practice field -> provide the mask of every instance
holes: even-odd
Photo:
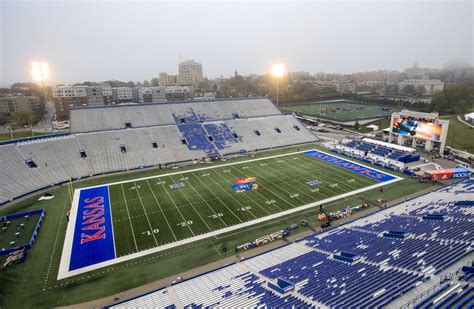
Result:
[[[402,178],[317,150],[311,150],[245,161],[145,178],[76,190],[75,193],[58,275],[58,280],[152,253],[270,220],[313,207],[397,181]]]
[[[7,219],[11,223],[6,227],[2,227],[0,231],[0,250],[3,250],[15,247],[20,247],[25,245],[29,243],[37,226],[38,221],[41,217],[41,213],[36,213],[28,216],[28,217],[23,216]],[[10,242],[14,241],[13,246]]]
[[[281,108],[284,112],[296,112],[305,115],[329,119],[342,122],[353,121],[359,119],[369,119],[373,118],[384,117],[388,115],[392,112],[399,109],[395,109],[389,106],[389,110],[382,110],[382,106],[367,104],[360,104],[342,101],[336,101],[334,102],[310,102],[302,104],[289,105]]]

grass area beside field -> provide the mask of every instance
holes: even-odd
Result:
[[[18,139],[30,137],[33,137],[32,132],[29,130],[25,131],[13,131],[13,139]],[[10,133],[0,133],[0,141],[12,140],[11,135]],[[47,135],[50,133],[40,132],[34,132],[34,136],[38,136]]]
[[[369,123],[364,125],[360,125],[359,129],[357,130],[353,127],[350,129],[361,133],[369,133],[373,132],[372,128],[371,130],[366,127],[373,124],[379,126],[379,131],[390,127],[390,119],[382,119],[374,122]]]
[[[161,252],[66,279],[57,281],[58,266],[64,242],[66,226],[65,216],[70,207],[67,186],[60,186],[49,190],[56,198],[46,201],[37,201],[39,194],[30,196],[0,210],[1,215],[42,208],[46,209],[45,217],[33,248],[29,250],[26,262],[3,270],[0,274],[0,297],[4,307],[48,307],[75,304],[107,296],[189,270],[226,257],[232,256],[234,247],[245,242],[251,241],[258,237],[277,231],[293,223],[297,223],[304,216],[312,227],[318,227],[320,223],[315,218],[320,211],[316,208],[310,209],[274,220],[255,225],[250,227]],[[81,180],[73,184],[76,188],[134,179],[171,172],[154,168],[141,171],[117,174]],[[420,183],[400,173],[393,173],[406,179],[402,181],[385,186],[383,198],[390,200],[409,195],[432,186],[432,184]],[[357,195],[326,204],[325,209],[330,211],[367,202],[374,207],[382,194],[377,188]],[[319,147],[312,145],[270,151],[256,155],[260,157]],[[192,165],[173,170],[183,171],[202,166]],[[218,252],[223,245],[230,249],[226,254]],[[248,160],[249,157],[232,160],[232,162]],[[298,232],[306,231],[308,227],[299,229]],[[228,162],[216,162],[212,164],[219,165]]]
[[[448,133],[446,141],[446,145],[456,149],[466,151],[474,155],[474,129],[459,121],[456,116],[446,116],[441,119],[450,120],[449,124]]]

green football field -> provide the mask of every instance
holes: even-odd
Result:
[[[384,117],[388,115],[392,112],[399,110],[392,107],[393,111],[382,111],[380,105],[360,104],[348,102],[307,102],[309,103],[290,105],[281,108],[286,112],[296,112],[305,115],[330,119],[343,122],[346,121],[350,121],[358,119],[367,119],[371,118]]]
[[[337,167],[304,154],[299,153],[280,157],[246,162],[209,169],[179,173],[172,175],[145,179],[110,185],[109,190],[115,242],[116,257],[122,256],[218,230],[261,218],[314,202],[373,185],[379,182],[350,171]],[[243,192],[236,192],[230,187],[237,179],[253,177],[258,188]],[[312,180],[321,183],[309,185]]]

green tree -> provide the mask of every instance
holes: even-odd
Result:
[[[23,126],[29,124],[30,124],[30,120],[33,115],[32,114],[31,110],[25,109],[21,109],[16,112],[15,111],[12,115],[15,119],[17,124]]]
[[[157,77],[151,79],[151,85],[155,87],[158,86],[159,86],[159,78],[155,78]]]
[[[420,85],[416,88],[416,93],[418,96],[422,96],[426,94],[426,88],[424,86]]]
[[[354,125],[354,129],[357,130],[361,129],[360,128],[360,125],[358,121],[356,121]]]
[[[464,113],[473,108],[474,99],[473,98],[473,93],[467,85],[456,84],[446,86],[443,91],[436,94],[432,97],[432,101],[430,106],[430,110],[438,112],[445,114],[460,114]]]
[[[6,114],[4,113],[0,113],[0,125],[3,125],[7,123],[8,118]]]
[[[202,92],[210,92],[211,90],[211,85],[210,81],[206,78],[205,78],[199,83],[198,88]]]
[[[414,86],[412,85],[407,85],[403,87],[402,91],[404,95],[415,95],[416,91]]]

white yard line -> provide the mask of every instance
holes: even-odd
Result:
[[[145,177],[140,178],[131,180],[127,180],[105,184],[81,188],[75,190],[82,190],[99,187],[106,185],[110,186],[114,185],[143,180],[163,177],[180,174],[188,173],[198,171],[218,168],[242,164],[270,159],[275,158],[289,156],[293,155],[307,152],[315,150],[324,154],[344,160],[348,162],[356,164],[375,171],[378,171],[384,174],[397,178],[398,176],[393,175],[387,172],[379,170],[373,167],[360,163],[351,160],[347,158],[341,157],[337,155],[328,153],[317,149],[309,149],[305,150],[289,153],[248,160],[244,161],[235,162],[214,166],[210,166],[193,169],[184,171],[181,171],[158,175]],[[331,164],[327,162],[323,161],[329,164]],[[314,158],[318,160],[320,159]]]
[[[239,216],[238,216],[222,201],[221,200],[216,194],[215,196],[234,216],[235,217],[242,223],[243,222]],[[233,199],[239,203],[243,208],[244,206],[231,195],[230,195]],[[208,177],[217,185],[218,184],[212,177]],[[200,181],[206,188],[208,190],[211,192],[212,192],[204,183]],[[222,189],[222,187],[218,186],[216,187],[218,187]],[[256,218],[256,217],[253,213],[254,218]]]
[[[194,188],[195,187],[190,184],[188,185],[198,194],[201,199],[208,207],[220,220],[227,228],[229,226],[224,222],[222,218],[218,216],[216,212],[202,196],[199,192],[199,191]],[[194,175],[192,175],[196,178],[198,178],[198,176]],[[212,194],[212,190],[211,192],[206,186],[206,189],[210,191]],[[216,196],[219,201],[221,200]]]
[[[248,198],[248,199],[256,204],[259,208],[263,210],[268,214],[271,214],[267,210],[259,205],[256,201],[249,197]],[[230,195],[236,202],[242,206],[240,207],[246,207],[243,204],[232,195]],[[216,175],[217,175],[225,181],[227,182],[227,179],[219,173],[216,173]],[[250,211],[248,212],[251,213],[254,218],[258,218]],[[216,182],[211,176],[211,179],[217,184],[221,182]]]
[[[129,219],[130,226],[132,231],[132,235],[134,240],[134,242],[137,252],[139,251],[138,248],[137,244],[133,227],[130,214],[128,207],[128,205],[124,191],[123,186],[121,183],[121,187],[124,199],[127,212]],[[110,201],[109,202],[110,204]]]
[[[310,199],[314,199],[314,196],[312,196],[308,194],[300,189],[296,188],[291,184],[292,182],[293,181],[288,181],[287,180],[286,185],[297,191],[296,193],[299,194],[297,195],[302,194],[310,198]],[[282,175],[287,176],[286,174],[281,172],[282,171],[276,171],[276,173]],[[269,165],[268,164],[268,168],[274,171],[276,170]],[[291,168],[284,171],[287,172],[293,168],[293,166],[291,166]],[[297,199],[304,203],[304,201],[299,198],[299,195],[298,197]],[[289,194],[288,191],[284,190],[290,196],[293,194]],[[265,169],[263,168],[261,167],[261,169]],[[261,176],[262,178],[264,177],[262,176]]]
[[[337,169],[337,167],[331,166],[329,166],[330,169],[326,172],[320,174],[319,173],[317,177],[331,184],[331,180],[326,180],[332,178],[333,180],[335,179],[331,177],[343,178],[344,177],[333,173],[332,171],[333,169]],[[326,186],[322,186],[327,190],[332,192],[335,194],[341,194],[341,192],[338,192],[330,187]],[[344,186],[346,186],[353,190],[359,188],[350,185],[343,182]],[[296,165],[295,164],[295,169],[300,170],[302,168]],[[290,169],[290,173],[291,172],[297,175],[298,175],[297,172],[293,171],[293,169]],[[283,164],[285,164],[291,167],[293,167],[284,161]],[[373,183],[368,182],[364,185],[370,185]],[[342,189],[345,193],[347,190],[343,188]],[[308,156],[308,157],[310,161],[312,157]]]
[[[113,185],[126,183],[135,181],[139,181],[149,179],[164,177],[173,175],[193,172],[211,169],[219,168],[227,166],[237,165],[252,162],[270,159],[280,157],[289,156],[313,150],[311,149],[295,152],[265,157],[254,159],[223,164],[215,166],[210,166],[193,169],[184,171],[180,171],[152,176],[144,177],[136,179],[131,180],[127,180],[116,182],[105,184],[92,186],[79,189],[77,190],[81,190],[99,187],[106,185],[111,186]],[[345,159],[344,160],[369,168],[368,166]],[[319,151],[328,155],[335,156],[319,150],[313,149]],[[386,173],[384,174],[391,175]]]
[[[199,217],[201,220],[205,225],[208,229],[209,231],[213,231],[207,223],[203,218],[199,212],[198,212],[194,206],[189,200],[186,195],[182,192],[180,188],[177,188],[178,191],[179,189],[180,195],[181,193],[184,197],[186,201],[192,208]],[[170,177],[173,182],[176,183],[174,179],[171,177]]]
[[[212,241],[211,242],[210,240],[211,244],[219,256],[220,254],[221,256],[221,254],[218,249],[217,249]]]
[[[403,180],[403,178],[385,172],[344,158],[315,149],[317,151],[364,167],[394,177],[392,180],[378,183],[373,185],[348,192],[325,199],[273,214],[268,216],[245,222],[221,229],[180,240],[175,242],[152,248],[114,259],[71,271],[68,270],[70,259],[72,252],[72,243],[75,224],[77,217],[77,212],[70,212],[75,214],[71,219],[68,226],[59,269],[58,274],[58,280],[64,279],[108,266],[123,262],[150,254],[159,252],[207,238],[230,232],[260,223],[285,216],[321,205],[325,204],[383,186]],[[134,180],[130,180],[113,183],[107,185],[120,184],[142,180],[157,178],[161,181],[160,177],[216,168],[234,165],[292,155],[306,152],[311,150],[306,150],[287,154],[277,155],[268,157],[216,166],[200,168],[192,170],[142,178]],[[79,199],[79,195],[81,190],[104,186],[99,184],[98,186],[76,189],[74,193],[73,206],[73,210],[77,210]],[[176,205],[171,197],[172,203]],[[165,187],[165,191],[169,194]],[[122,185],[122,192],[124,193]]]
[[[339,178],[345,178],[344,175],[339,173],[338,170],[340,167],[330,164],[329,163],[329,168],[331,168],[327,171],[329,172],[322,174],[326,176],[327,174],[334,175]],[[358,174],[352,171],[348,170],[349,171],[363,177],[360,178],[360,179],[362,183],[366,185],[370,185],[372,184],[370,180],[374,180],[374,179]],[[301,161],[304,161],[311,162],[311,159],[315,159],[313,158],[315,157],[307,156]],[[347,183],[346,185],[351,188],[354,189],[356,188]],[[320,160],[320,162],[326,162],[321,160]],[[384,173],[388,175],[389,174],[384,172]]]
[[[146,210],[145,208],[139,192],[138,189],[136,182],[134,182],[135,188],[139,198],[140,202],[141,205],[145,214],[145,216],[149,225],[151,234],[152,234],[153,238],[155,242],[155,245],[158,246],[158,243],[154,234],[156,234],[153,232],[153,228],[152,226]]]
[[[255,191],[256,193],[260,195],[267,201],[268,201],[268,198],[262,193],[263,189],[262,188],[258,189],[258,187]],[[285,201],[282,199],[277,195],[270,190],[268,189],[264,191],[267,191],[273,196],[276,196],[278,200]],[[283,211],[283,209],[276,203],[272,204],[271,205],[276,207],[281,211]],[[233,175],[236,179],[237,178],[239,177],[232,173],[229,174]],[[286,202],[287,203],[292,207],[293,207],[293,204]],[[253,202],[257,203],[256,201]],[[273,198],[274,197],[270,198],[273,199]]]
[[[159,180],[165,191],[175,207],[175,208],[179,213],[184,222],[186,222],[187,221],[185,217],[183,215],[179,209],[179,208],[167,190],[166,187],[161,179],[161,178],[158,177]],[[194,237],[195,235],[195,233],[194,232],[188,224],[186,224],[186,225],[192,234]]]
[[[285,201],[285,202],[293,207],[294,207],[294,204],[291,202],[285,199],[285,198],[269,189],[268,187],[264,186],[259,190],[261,191],[265,190],[271,193],[276,196],[281,200]],[[262,175],[259,175],[259,178],[262,178],[269,184],[273,183],[270,181]],[[279,188],[287,194],[290,195],[292,195],[282,187]],[[298,197],[297,200],[301,201],[300,202],[304,203],[305,202]],[[284,211],[276,204],[273,205],[277,206],[280,210]],[[256,191],[259,192],[258,188]]]
[[[149,188],[161,212],[171,232],[176,242],[177,240],[177,238],[165,214],[164,213],[163,209],[162,209],[160,204],[153,190],[152,189],[151,185],[149,184],[148,180],[145,180],[148,185]]]
[[[107,185],[107,192],[109,204],[110,217],[111,221],[112,233],[112,237],[114,248],[114,256],[117,257],[116,251],[115,238],[114,229],[113,220],[112,209],[112,205],[110,197],[110,189]]]

